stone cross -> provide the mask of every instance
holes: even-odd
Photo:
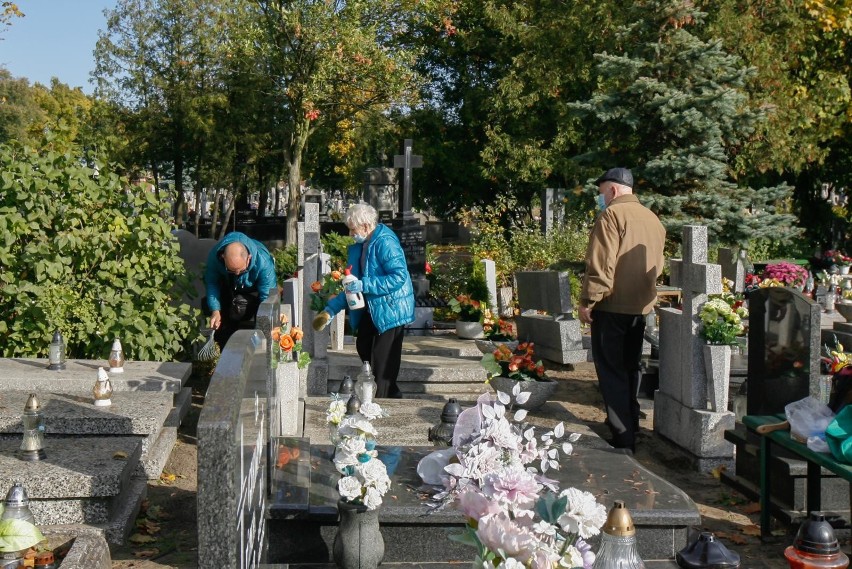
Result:
[[[679,325],[672,330],[661,329],[660,349],[679,353],[679,357],[660,357],[660,388],[675,400],[692,409],[707,409],[707,382],[704,367],[703,344],[699,337],[700,321],[697,314],[710,295],[722,293],[721,265],[708,263],[707,247],[708,239],[707,227],[702,226],[683,226],[683,260],[671,260],[671,285],[682,288],[682,308]]]
[[[327,359],[328,333],[327,329],[318,333],[314,331],[311,325],[313,319],[316,315],[310,310],[311,284],[321,276],[321,251],[319,219],[319,204],[307,202],[305,206],[304,215],[304,225],[299,226],[300,234],[298,240],[302,252],[298,253],[298,258],[303,260],[303,264],[300,268],[299,274],[302,279],[302,293],[301,297],[302,305],[302,316],[304,336],[302,341],[303,349],[309,353],[313,359]]]
[[[394,168],[403,168],[403,191],[400,209],[400,213],[403,218],[407,218],[411,216],[412,197],[411,182],[412,168],[422,168],[422,156],[412,154],[412,139],[404,139],[404,154],[394,156]]]

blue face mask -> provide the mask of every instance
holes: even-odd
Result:
[[[357,243],[362,243],[365,241],[366,237],[357,233],[352,236],[356,244]]]
[[[600,211],[604,211],[607,207],[604,195],[599,193],[596,197],[597,204],[598,208]]]

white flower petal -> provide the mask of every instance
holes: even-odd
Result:
[[[578,433],[572,433],[568,438],[569,441],[571,442],[575,442],[580,439],[581,435]]]
[[[530,396],[530,392],[525,391],[516,395],[516,402],[519,404],[523,404],[527,402],[529,400]]]
[[[555,428],[554,430],[554,434],[556,438],[561,438],[564,434],[565,432],[564,425],[561,421]]]
[[[519,382],[515,382],[515,383],[512,390],[512,395],[517,397],[520,392],[520,384]]]
[[[511,401],[511,399],[509,395],[500,391],[497,392],[497,397],[498,401],[504,405],[508,405]]]
[[[514,416],[514,420],[518,422],[523,421],[526,417],[528,413],[528,411],[523,409],[520,409],[515,412]]]

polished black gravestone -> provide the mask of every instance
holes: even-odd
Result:
[[[820,306],[796,290],[786,287],[767,287],[749,293],[748,381],[747,410],[748,415],[765,415],[783,413],[785,405],[819,392],[820,371],[819,366],[820,340]]]
[[[575,447],[574,455],[563,457],[561,470],[548,474],[560,482],[560,488],[576,487],[591,492],[608,510],[615,500],[624,500],[636,524],[639,552],[643,559],[672,559],[677,551],[686,546],[689,527],[701,524],[697,506],[684,492],[647,470],[629,456],[618,450],[598,447]],[[268,558],[271,563],[328,563],[331,559],[331,549],[337,529],[337,474],[331,461],[331,446],[311,446],[306,439],[280,438],[273,455],[278,457],[272,476],[268,529]],[[463,515],[451,508],[433,513],[426,503],[437,488],[424,485],[416,472],[417,463],[432,447],[380,447],[380,457],[387,465],[392,484],[380,509],[380,524],[385,543],[385,563],[471,562],[475,554],[473,549],[450,540],[448,535],[464,526]],[[590,542],[597,548],[597,539]]]
[[[747,387],[747,415],[784,414],[786,405],[812,395],[817,398],[825,395],[819,366],[821,313],[819,305],[798,291],[787,287],[770,287],[749,292],[749,321]],[[807,463],[779,448],[773,453],[770,497],[772,513],[786,523],[796,523],[804,519],[808,510],[805,498]],[[726,431],[724,438],[736,446],[736,473],[722,472],[721,481],[755,500],[759,494],[760,469],[759,456],[760,437],[739,423],[735,429]],[[821,480],[822,494],[822,509],[834,516],[849,517],[849,484],[825,470]]]

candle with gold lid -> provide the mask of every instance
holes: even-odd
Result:
[[[602,529],[600,547],[595,559],[593,569],[645,569],[645,565],[638,554],[636,543],[635,528],[630,514],[623,501],[616,500],[608,515],[607,520]]]
[[[102,367],[98,369],[98,374],[96,382],[93,388],[94,404],[96,406],[107,406],[111,405],[111,401],[112,387],[107,373]]]

